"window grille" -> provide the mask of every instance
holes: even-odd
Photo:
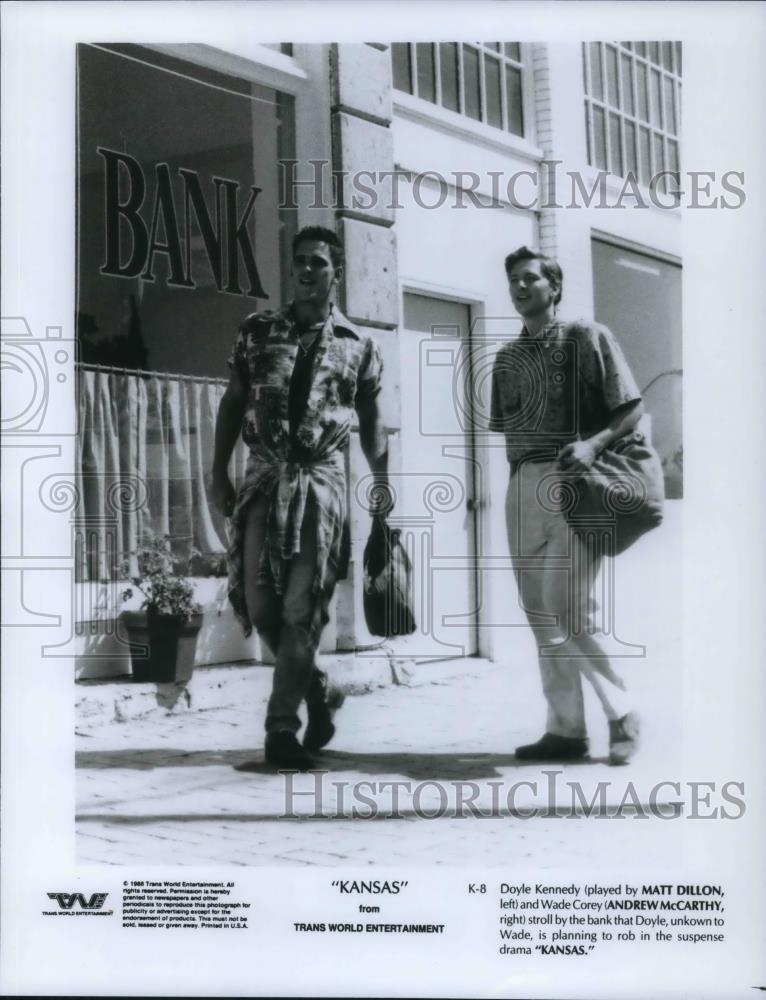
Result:
[[[641,185],[649,187],[654,177],[663,174],[656,182],[657,190],[679,197],[682,52],[680,42],[592,42],[583,44],[585,112],[589,164],[624,178],[632,175]]]
[[[518,136],[525,135],[522,84],[522,50],[519,42],[466,43],[460,42],[436,43],[393,43],[391,47],[393,82],[395,88],[459,114]]]

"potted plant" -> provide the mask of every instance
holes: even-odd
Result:
[[[144,596],[140,611],[123,611],[122,618],[126,626],[130,643],[133,680],[137,682],[181,682],[189,680],[193,671],[197,638],[203,618],[201,605],[193,599],[193,587],[190,581],[176,570],[168,539],[155,537],[137,553],[139,574],[131,578],[132,587],[126,588],[121,594],[123,601],[133,598],[133,586]]]

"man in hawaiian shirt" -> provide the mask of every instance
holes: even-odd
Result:
[[[612,764],[626,763],[637,749],[639,720],[598,636],[592,591],[603,558],[594,536],[575,531],[566,516],[565,501],[575,482],[587,474],[599,453],[635,428],[644,410],[640,394],[620,347],[607,327],[585,321],[558,322],[555,310],[561,298],[563,277],[559,263],[523,246],[506,258],[505,264],[511,299],[524,324],[520,337],[499,349],[493,369],[490,429],[504,433],[511,473],[506,503],[506,517],[510,549],[521,602],[537,642],[543,690],[548,705],[546,731],[539,741],[516,749],[517,759],[533,761],[573,761],[587,757],[588,749],[581,676],[586,676],[598,696],[609,723],[609,759]]]
[[[276,657],[272,691],[267,709],[265,755],[272,765],[306,770],[315,765],[310,752],[319,750],[333,737],[332,711],[338,702],[327,697],[325,676],[315,667],[315,655],[336,582],[346,574],[349,546],[345,453],[354,417],[358,415],[360,442],[376,483],[379,512],[389,506],[387,441],[378,406],[383,363],[376,341],[356,329],[330,300],[342,275],[343,249],[334,231],[320,227],[306,227],[294,237],[292,249],[293,301],[280,310],[251,314],[242,323],[229,360],[232,375],[220,405],[216,428],[213,486],[215,503],[231,521],[229,598],[247,635],[254,626]],[[228,464],[240,430],[250,452],[244,481],[236,494],[228,475]],[[309,720],[301,746],[296,735],[300,727],[298,707],[306,699]]]

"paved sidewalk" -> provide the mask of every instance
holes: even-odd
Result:
[[[191,682],[191,705],[169,714],[156,708],[155,691],[131,700],[124,683],[79,701],[77,751],[77,838],[79,861],[110,864],[355,865],[527,865],[540,869],[597,865],[606,870],[640,858],[646,865],[675,863],[683,849],[683,822],[641,817],[656,782],[681,780],[680,508],[675,506],[665,524],[620,557],[616,625],[622,639],[645,644],[648,656],[624,659],[619,663],[643,720],[643,751],[627,768],[611,768],[606,764],[607,725],[589,685],[585,684],[592,761],[568,767],[519,764],[512,749],[543,732],[545,709],[530,631],[514,630],[505,663],[470,659],[416,667],[410,686],[391,684],[348,699],[337,717],[338,734],[320,758],[321,772],[288,778],[267,768],[263,759],[263,722],[270,683],[269,667],[229,668],[212,677],[199,670]],[[578,792],[596,806],[594,816],[583,816]],[[624,818],[604,821],[604,814],[627,802]],[[554,781],[556,814],[549,806],[548,783]],[[394,803],[391,782],[406,782]],[[143,703],[154,706],[151,714],[141,715]],[[673,801],[667,788],[658,801]]]
[[[176,716],[156,716],[102,725],[78,735],[78,860],[114,864],[354,865],[377,864],[505,865],[521,861],[544,868],[581,863],[619,864],[636,851],[647,862],[669,857],[680,823],[627,816],[607,823],[593,817],[522,816],[533,807],[547,810],[549,781],[555,780],[555,804],[564,816],[578,803],[567,783],[576,781],[590,802],[600,782],[609,782],[604,801],[611,808],[623,801],[630,781],[645,805],[653,782],[675,777],[666,719],[670,706],[654,705],[652,676],[666,669],[670,647],[649,670],[643,661],[630,672],[645,721],[646,750],[626,769],[606,765],[606,725],[593,698],[587,702],[592,723],[591,762],[568,767],[519,764],[512,755],[513,746],[540,735],[544,710],[535,663],[509,666],[471,659],[419,668],[413,687],[391,686],[347,700],[337,719],[339,733],[319,759],[324,773],[287,777],[273,772],[263,761],[262,724],[269,669],[251,668],[253,694],[260,692],[260,701]],[[354,782],[401,782],[398,801],[392,803],[390,786],[362,789],[377,802],[379,817],[366,819],[372,808],[353,793]],[[520,785],[509,806],[508,789],[518,782],[538,782],[538,793]],[[416,812],[443,813],[433,820],[419,817]],[[465,805],[473,790],[474,813]],[[341,792],[333,783],[347,782]]]

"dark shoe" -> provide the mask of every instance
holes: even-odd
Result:
[[[292,731],[283,730],[267,734],[265,744],[265,758],[267,763],[278,769],[306,771],[313,769],[317,766],[312,757],[301,745]]]
[[[609,764],[614,765],[620,765],[628,763],[639,747],[640,727],[640,721],[638,715],[631,711],[621,718],[617,720],[609,722],[610,737],[609,742]]]
[[[328,744],[335,734],[333,719],[335,713],[345,700],[345,696],[338,691],[328,692],[326,675],[316,669],[312,676],[311,686],[306,701],[307,707],[308,721],[303,740],[303,747],[310,751],[318,751]]]
[[[586,738],[568,738],[546,732],[543,737],[535,743],[516,748],[515,755],[518,760],[545,762],[572,761],[588,758],[588,742]]]

